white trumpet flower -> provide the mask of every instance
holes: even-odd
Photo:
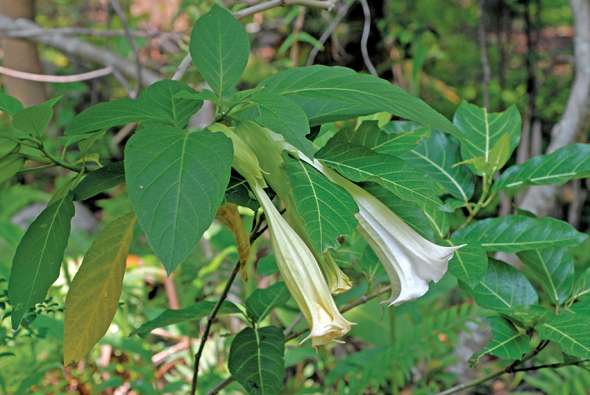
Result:
[[[308,323],[310,327],[310,337],[314,346],[324,345],[345,335],[350,329],[351,323],[344,318],[338,310],[322,272],[313,253],[297,233],[276,208],[264,190],[265,182],[257,157],[247,143],[231,129],[223,125],[216,124],[208,129],[215,131],[222,132],[232,140],[234,148],[234,157],[233,166],[248,182],[265,213],[271,239],[279,270],[290,292]]]
[[[263,189],[259,184],[253,184],[253,190],[265,213],[270,232],[272,245],[277,259],[277,265],[284,280],[290,292],[310,326],[310,337],[314,346],[324,345],[346,334],[350,329],[351,323],[344,318],[338,310],[325,279],[312,252],[282,216]]]
[[[322,165],[319,161],[310,159],[300,154],[301,159],[305,160],[330,179],[348,191],[359,207],[359,211],[356,215],[363,234],[386,270],[392,286],[392,294],[387,304],[394,305],[420,297],[428,291],[430,281],[438,282],[447,271],[449,261],[460,246],[446,247],[437,245],[424,238],[408,225],[384,204],[368,192],[331,170]]]

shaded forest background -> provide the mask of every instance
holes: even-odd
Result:
[[[392,0],[340,1],[329,11],[295,6],[279,7],[243,20],[254,48],[241,84],[249,88],[280,69],[311,64],[339,65],[379,75],[419,97],[450,118],[462,99],[495,111],[516,105],[524,118],[521,145],[511,161],[515,164],[574,142],[587,142],[590,120],[590,4],[588,0]],[[188,336],[199,332],[199,321],[190,321],[165,330],[159,328],[143,340],[132,331],[167,307],[179,308],[218,292],[228,270],[229,257],[235,255],[230,234],[218,229],[202,242],[200,255],[169,278],[145,246],[128,259],[122,306],[106,339],[78,366],[62,367],[61,358],[63,294],[100,221],[115,218],[130,206],[123,190],[113,190],[77,207],[73,236],[67,251],[67,264],[49,299],[40,309],[38,317],[19,333],[13,335],[4,319],[0,328],[0,389],[1,393],[76,394],[183,393],[191,375],[192,342]],[[160,79],[172,77],[185,56],[192,23],[210,8],[214,1],[92,0],[0,0],[1,68],[3,90],[30,106],[61,94],[50,132],[57,139],[75,114],[96,103],[123,97],[135,97],[142,88]],[[360,340],[348,344],[346,359],[335,355],[316,355],[310,345],[289,349],[287,356],[289,393],[319,393],[317,388],[350,389],[357,383],[359,393],[380,393],[381,380],[398,373],[403,393],[423,394],[471,379],[478,373],[469,367],[469,357],[485,343],[489,332],[475,308],[463,302],[467,299],[452,283],[443,283],[425,298],[403,308],[431,315],[441,308],[445,312],[427,322],[400,324],[405,331],[420,331],[422,343],[395,363],[372,360],[365,346],[388,344],[392,331],[379,303],[370,303],[353,313],[364,319],[352,332]],[[0,313],[6,302],[6,281],[20,228],[31,221],[47,201],[61,170],[52,169],[42,173],[23,173],[17,185],[1,192],[0,204]],[[521,210],[555,215],[587,233],[590,226],[589,182],[577,180],[560,187],[537,187],[513,198],[503,197],[498,207],[490,208],[501,215]],[[590,373],[572,368],[495,380],[480,393],[556,393],[588,394]],[[223,349],[228,333],[236,332],[238,321],[223,318],[222,329],[206,351],[204,389],[213,389],[226,375]],[[105,156],[121,159],[123,145],[133,130],[131,125],[94,142]],[[269,281],[265,274],[267,246],[260,246],[257,269],[260,282]],[[590,263],[590,242],[576,251],[580,266]],[[203,78],[191,67],[183,80],[200,87]],[[252,5],[255,1],[222,1],[233,10]],[[239,300],[242,289],[234,289],[232,299]],[[497,361],[489,358],[486,366],[493,367]],[[261,284],[245,283],[246,290]],[[400,344],[411,340],[399,337]]]

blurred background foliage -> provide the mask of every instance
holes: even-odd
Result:
[[[468,100],[498,112],[516,103],[530,135],[520,159],[540,154],[548,144],[552,127],[563,113],[573,78],[573,34],[570,5],[566,0],[372,0],[368,52],[378,74],[420,97],[450,118],[461,100]],[[153,331],[142,338],[133,331],[168,308],[183,308],[219,294],[237,256],[233,234],[219,224],[212,225],[193,256],[169,278],[141,236],[134,240],[119,310],[107,335],[91,354],[76,366],[62,367],[63,303],[67,287],[100,224],[128,211],[129,203],[124,190],[116,188],[79,206],[61,275],[47,299],[16,333],[11,330],[5,313],[0,324],[0,392],[6,394],[141,394],[186,393],[192,372],[192,356],[202,323],[194,319]],[[485,315],[456,285],[456,280],[449,274],[423,298],[388,311],[377,299],[351,310],[346,316],[357,323],[346,343],[327,350],[315,351],[309,343],[290,343],[286,349],[287,383],[284,394],[378,394],[385,393],[430,394],[499,367],[502,362],[488,356],[473,370],[468,360],[489,338]],[[340,0],[332,12],[285,6],[243,20],[251,36],[253,50],[243,81],[244,87],[252,86],[279,69],[313,63],[345,66],[366,72],[360,42],[366,20],[360,1]],[[211,7],[213,0],[120,0],[144,69],[169,78],[187,51],[189,32],[194,21]],[[133,49],[109,0],[37,0],[34,19],[45,29],[80,28],[70,35],[134,61]],[[12,255],[23,230],[47,202],[52,191],[64,182],[63,171],[54,169],[39,173],[26,173],[0,194],[0,312],[6,311],[6,287]],[[51,129],[57,140],[73,115],[98,102],[135,94],[137,82],[119,74],[103,78],[66,84],[47,84],[43,88],[48,97],[62,95]],[[589,394],[590,373],[574,367],[508,376],[475,388],[473,393],[516,394]],[[215,333],[205,349],[199,393],[206,393],[227,378],[227,349],[232,336],[244,325],[237,317],[227,315],[217,321]],[[361,240],[347,240],[337,258],[356,284],[352,291],[340,296],[340,302],[351,301],[379,282],[382,270]],[[278,277],[267,239],[256,242],[247,280],[233,286],[228,300],[240,302],[255,289],[277,281]],[[69,75],[94,69],[93,63],[43,44],[36,47],[44,74]],[[590,221],[590,208],[583,204],[587,187],[577,182],[568,184],[561,193],[558,214],[586,232]],[[102,135],[92,143],[102,159],[122,158],[122,145],[130,133],[123,129],[114,135]],[[288,327],[297,315],[296,305],[290,300],[285,308],[275,311],[267,320]],[[590,263],[590,244],[575,251],[579,265]],[[197,87],[202,80],[193,67],[183,79]],[[225,0],[224,5],[236,11],[255,2]],[[223,389],[229,393],[240,393],[241,387],[234,383]],[[4,62],[11,55],[3,51]]]

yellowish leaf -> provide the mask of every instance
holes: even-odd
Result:
[[[133,235],[133,231],[136,220],[134,214],[127,214],[108,224],[99,234],[87,252],[80,268],[76,275],[66,298],[65,309],[64,348],[64,360],[66,364],[73,361],[77,361],[84,357],[103,336],[109,327],[116,312],[119,299],[121,293],[126,261]]]

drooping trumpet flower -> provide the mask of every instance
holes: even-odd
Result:
[[[447,271],[448,263],[457,249],[462,246],[446,247],[437,245],[424,238],[408,225],[378,199],[360,187],[341,176],[334,171],[324,166],[318,161],[307,158],[302,154],[298,154],[302,159],[309,163],[331,180],[345,189],[349,192],[359,207],[357,217],[361,231],[385,268],[392,286],[392,294],[388,303],[393,305],[417,298],[425,294],[428,290],[428,281],[438,282]]]
[[[234,168],[244,176],[248,182],[265,213],[274,252],[279,270],[291,294],[307,321],[310,328],[310,337],[314,346],[323,345],[343,336],[350,330],[351,324],[340,313],[332,297],[328,285],[312,252],[301,238],[283,217],[264,190],[265,182],[256,155],[242,139],[230,129],[222,125],[217,125],[209,129],[223,132],[232,140],[234,147]]]
[[[256,196],[264,210],[269,228],[273,247],[277,260],[277,265],[288,288],[310,326],[311,331],[309,336],[314,346],[323,345],[344,335],[350,330],[351,323],[346,320],[339,312],[318,264],[312,252],[298,235],[281,215],[260,185],[251,185]]]

